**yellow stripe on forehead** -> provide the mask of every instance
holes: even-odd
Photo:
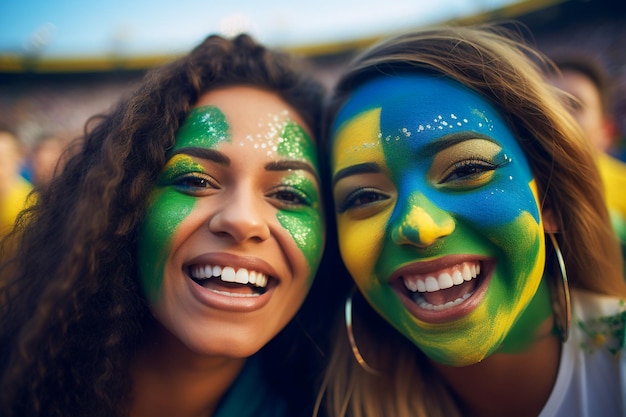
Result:
[[[381,109],[377,108],[357,115],[350,119],[342,126],[338,130],[335,135],[333,143],[333,168],[335,172],[346,167],[366,162],[372,162],[377,163],[381,168],[386,166],[380,138],[380,117]]]

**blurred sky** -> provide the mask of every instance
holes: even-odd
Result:
[[[36,54],[47,57],[98,56],[110,53],[144,55],[184,52],[198,43],[209,33],[232,34],[246,30],[265,43],[275,46],[305,46],[353,40],[363,37],[382,35],[421,25],[436,23],[448,19],[470,15],[519,2],[519,0],[221,0],[169,0],[0,0],[0,54]]]

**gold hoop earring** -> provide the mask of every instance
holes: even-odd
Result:
[[[353,354],[358,364],[367,372],[374,375],[380,375],[381,373],[368,365],[361,354],[356,343],[353,331],[352,324],[352,298],[355,290],[353,289],[349,294],[346,299],[345,304],[345,317],[346,329],[348,338],[351,348]]]
[[[560,282],[554,283],[552,284],[553,291],[558,291],[557,295],[553,297],[553,309],[555,316],[556,326],[560,334],[562,343],[565,343],[568,339],[571,322],[571,306],[570,293],[565,263],[557,240],[553,233],[547,233],[551,241],[557,260],[561,276]]]

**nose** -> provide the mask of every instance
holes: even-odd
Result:
[[[224,199],[219,208],[210,219],[208,225],[211,232],[218,236],[227,236],[238,242],[242,242],[250,240],[260,242],[269,238],[270,234],[270,228],[263,214],[264,202],[255,199],[253,191],[239,190],[233,192],[228,195],[221,195]]]
[[[400,215],[390,224],[392,240],[399,245],[413,245],[421,248],[425,248],[431,245],[441,238],[451,234],[455,229],[455,223],[453,217],[447,212],[441,209],[435,205],[422,194],[415,192],[408,197]]]

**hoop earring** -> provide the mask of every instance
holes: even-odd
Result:
[[[555,316],[556,326],[560,334],[562,343],[565,343],[568,339],[571,322],[571,306],[570,293],[565,263],[557,240],[553,233],[547,233],[550,239],[557,259],[561,277],[560,282],[553,283],[552,287],[554,291],[560,292],[555,296],[553,296],[553,308]]]
[[[362,356],[356,344],[352,326],[352,298],[355,290],[353,289],[349,294],[346,299],[345,304],[345,319],[347,335],[348,337],[352,352],[358,364],[367,372],[374,375],[380,375],[381,373],[368,365]]]

